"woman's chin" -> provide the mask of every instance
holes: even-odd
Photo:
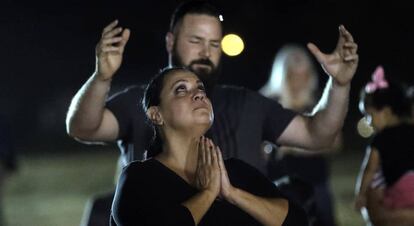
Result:
[[[210,128],[212,124],[212,120],[206,119],[202,120],[197,120],[196,125],[197,123],[198,127],[204,131],[204,133]]]

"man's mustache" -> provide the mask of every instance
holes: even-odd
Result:
[[[202,64],[207,65],[213,68],[214,68],[214,64],[208,59],[197,59],[199,60],[195,60],[190,63],[190,67],[191,66],[195,64]]]

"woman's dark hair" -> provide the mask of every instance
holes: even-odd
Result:
[[[163,87],[165,78],[168,74],[179,71],[188,71],[188,69],[181,67],[168,67],[163,69],[151,79],[145,89],[144,94],[142,101],[142,106],[145,113],[152,106],[158,106],[161,101],[160,95]],[[152,127],[154,131],[154,135],[150,146],[147,153],[147,157],[152,157],[158,154],[162,151],[162,140],[158,131],[158,130],[151,120],[147,118],[147,123]]]
[[[207,1],[205,0],[193,0],[185,2],[182,3],[177,7],[172,15],[170,22],[170,27],[168,31],[173,32],[177,25],[177,24],[181,22],[185,15],[190,14],[208,15],[209,16],[215,17],[220,21],[221,21],[220,16],[221,16],[219,12],[216,7],[215,7]]]
[[[381,110],[385,107],[390,107],[393,113],[400,117],[411,117],[411,108],[410,101],[404,88],[403,85],[395,81],[387,80],[387,87],[382,88],[378,88],[372,91],[367,91],[367,87],[364,87],[361,91],[360,96],[360,100],[359,104],[361,113],[365,114],[366,108],[371,107],[377,110]]]

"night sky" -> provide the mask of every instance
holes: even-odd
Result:
[[[94,70],[94,49],[103,27],[114,19],[119,19],[122,26],[130,28],[132,33],[125,54],[123,65],[113,82],[112,93],[132,84],[145,82],[168,62],[164,42],[170,16],[179,1],[166,0],[138,1],[109,1],[105,1],[25,2],[5,1],[0,10],[0,14],[2,53],[0,59],[2,81],[0,85],[0,103],[2,107],[1,116],[11,124],[17,146],[28,151],[36,151],[37,147],[62,148],[78,144],[65,134],[65,115],[72,97]],[[355,79],[353,80],[349,114],[345,126],[345,140],[351,148],[366,141],[355,135],[355,124],[360,116],[356,103],[359,91],[377,65],[382,64],[387,75],[414,85],[414,78],[411,74],[413,65],[414,41],[413,23],[414,19],[412,8],[393,1],[386,3],[371,3],[370,7],[364,8],[357,2],[333,1],[263,1],[211,1],[219,7],[224,17],[225,33],[232,32],[239,34],[245,41],[245,51],[237,57],[223,57],[223,69],[220,79],[220,83],[240,85],[256,90],[264,84],[270,72],[273,57],[281,46],[287,43],[296,43],[304,45],[311,40],[325,52],[334,50],[338,35],[338,25],[343,24],[351,32],[359,46],[360,63]],[[320,70],[322,86],[328,77]]]

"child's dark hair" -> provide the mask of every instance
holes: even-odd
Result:
[[[185,15],[190,14],[208,15],[209,16],[215,17],[221,21],[219,11],[211,4],[208,1],[204,0],[189,0],[191,1],[184,2],[179,5],[173,13],[171,18],[169,31],[173,33],[175,29],[177,25],[177,24],[181,22]]]
[[[168,67],[163,69],[151,79],[145,89],[144,94],[142,101],[142,106],[145,113],[152,106],[158,106],[161,101],[160,97],[166,75],[178,71],[189,71],[183,67]],[[158,154],[162,151],[162,141],[159,133],[157,129],[151,121],[147,117],[147,123],[154,129],[154,134],[151,145],[148,149],[147,153],[147,157],[152,157]]]
[[[411,116],[411,105],[406,92],[404,88],[401,84],[396,81],[390,80],[386,80],[383,73],[381,78],[377,80],[376,76],[379,70],[383,70],[382,68],[378,67],[373,76],[373,81],[368,83],[361,91],[359,104],[361,113],[366,114],[366,108],[371,107],[377,110],[381,110],[385,107],[390,107],[392,111],[396,115],[401,118]]]

